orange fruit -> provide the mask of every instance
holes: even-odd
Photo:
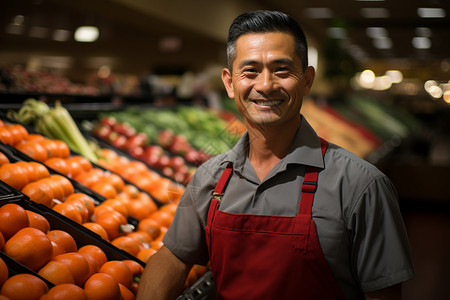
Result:
[[[94,274],[99,272],[100,266],[96,259],[93,257],[89,255],[83,255],[82,253],[78,253],[80,254],[85,258],[89,265],[89,273],[88,277],[92,276]]]
[[[41,140],[37,141],[29,141],[24,143],[20,143],[15,146],[16,149],[22,152],[35,160],[39,161],[40,162],[44,162],[49,157],[48,154],[47,150],[42,144],[44,140]]]
[[[24,228],[29,226],[28,216],[25,209],[21,206],[17,204],[13,203],[8,203],[0,207],[0,231],[3,235],[4,239],[7,240],[10,238],[20,230]]]
[[[74,177],[74,181],[75,180],[81,184],[89,188],[96,183],[103,179],[104,175],[104,173],[101,169],[97,168],[91,168],[90,170],[81,172]]]
[[[51,288],[48,292],[48,293],[41,297],[40,300],[88,300],[86,293],[83,288],[80,287],[74,284],[68,283],[64,284],[57,285]]]
[[[27,162],[34,167],[35,172],[35,176],[36,180],[38,180],[42,178],[45,178],[50,176],[50,174],[46,166],[41,163],[33,161]]]
[[[74,187],[71,181],[67,178],[61,175],[57,174],[54,174],[50,176],[50,179],[56,182],[56,184],[62,187],[63,191],[63,198],[64,198],[74,193]]]
[[[99,181],[90,186],[90,189],[105,197],[106,198],[112,198],[116,197],[117,193],[116,189],[115,188],[111,183],[107,182]]]
[[[117,260],[111,260],[103,264],[99,271],[101,273],[106,273],[110,275],[115,279],[116,279],[118,283],[123,284],[125,287],[130,288],[133,281],[133,275],[131,271],[127,265],[123,261]]]
[[[28,182],[28,178],[26,170],[21,166],[15,163],[11,163],[7,164],[4,164],[0,166],[0,180],[4,182],[10,186],[20,191]]]
[[[79,192],[78,192],[70,194],[66,199],[65,202],[69,202],[69,203],[74,200],[78,200],[79,201],[87,208],[88,212],[88,219],[91,217],[94,212],[95,206],[95,200],[91,197],[86,194]]]
[[[59,245],[63,248],[65,252],[76,252],[77,250],[77,245],[75,240],[72,236],[72,235],[65,231],[57,229],[53,229],[55,230],[50,230],[47,234],[48,238],[52,241]]]
[[[52,207],[53,203],[53,199],[54,197],[52,188],[47,184],[46,183],[39,180],[38,181],[32,182],[27,184],[21,191],[21,192],[29,197],[31,201],[42,204],[48,207]]]
[[[117,174],[113,173],[106,173],[103,179],[104,182],[107,182],[113,185],[115,188],[117,192],[121,192],[123,189],[125,185],[125,181],[122,178],[122,177]]]
[[[122,297],[123,300],[133,300],[135,299],[135,295],[131,292],[132,291],[123,285],[119,283],[119,285]]]
[[[34,168],[34,166],[30,164],[26,161],[18,161],[14,163],[14,164],[22,167],[25,172],[27,179],[27,183],[30,182],[37,180]]]
[[[136,256],[139,251],[144,247],[143,244],[138,243],[136,240],[130,237],[126,236],[119,236],[111,241],[112,244],[118,248],[123,250],[131,254],[131,255]]]
[[[50,225],[47,219],[42,215],[33,211],[29,210],[25,210],[27,214],[29,222],[29,226],[40,230],[46,234],[50,229]]]
[[[173,203],[169,203],[162,205],[159,209],[160,211],[164,211],[169,213],[173,216],[174,216],[177,208],[177,204]]]
[[[75,178],[76,176],[84,171],[82,166],[78,160],[74,160],[70,158],[66,160],[69,168],[69,172],[67,176],[68,176],[71,178]]]
[[[61,174],[68,175],[69,171],[69,167],[65,158],[59,157],[51,157],[44,161],[44,164],[54,170],[61,173]]]
[[[48,178],[43,178],[38,181],[39,182],[40,182],[47,185],[51,190],[53,195],[53,199],[56,200],[62,201],[64,197],[64,191],[63,187],[50,177],[46,177]]]
[[[9,158],[2,152],[0,152],[0,165],[1,165],[5,164],[10,163]]]
[[[128,210],[126,204],[117,199],[111,198],[109,199],[107,199],[101,203],[98,207],[103,206],[108,206],[112,208],[114,210],[120,213],[126,217],[128,217]]]
[[[129,268],[133,275],[133,277],[140,277],[142,274],[144,270],[144,267],[138,262],[134,260],[129,259],[127,260],[123,260],[123,261]]]
[[[136,240],[137,242],[138,243],[145,246],[145,245],[150,243],[153,240],[149,233],[148,233],[144,231],[140,230],[138,231],[134,231],[130,233],[127,234],[127,236]]]
[[[47,235],[38,229],[30,227],[27,227],[20,230],[5,243],[4,247],[4,251],[7,255],[31,269],[31,270],[36,271],[53,258],[53,248],[50,240]]]
[[[102,215],[97,216],[95,222],[99,224],[104,228],[108,235],[110,241],[121,235],[125,235],[128,229],[128,224],[127,220],[123,215],[113,210],[109,212],[101,214]]]
[[[155,240],[150,243],[150,247],[156,250],[158,250],[165,244],[160,240]]]
[[[161,231],[159,236],[158,237],[153,240],[155,241],[162,241],[163,238],[168,229],[168,228],[163,226],[163,227],[160,228]]]
[[[151,256],[157,252],[157,250],[153,248],[148,248],[141,250],[136,257],[140,260],[145,263],[147,263]]]
[[[103,226],[97,223],[93,222],[85,222],[87,223],[83,223],[82,225],[93,232],[97,234],[103,239],[110,242],[107,231],[103,227]]]
[[[70,283],[74,284],[73,276],[71,272],[67,266],[63,263],[55,260],[51,260],[45,265],[39,269],[38,274],[39,275],[55,285],[63,284],[66,283]]]
[[[153,241],[155,239],[160,235],[161,231],[161,225],[155,220],[151,218],[146,218],[138,222],[137,231],[142,231],[147,232],[151,237]]]
[[[185,281],[185,288],[187,288],[194,284],[197,280],[198,278],[198,276],[196,272],[193,268],[191,268]]]
[[[5,240],[3,235],[0,231],[0,251],[2,251],[5,243]]]
[[[11,276],[8,280],[5,281],[1,289],[1,294],[11,299],[18,300],[39,300],[40,297],[48,292],[48,286],[43,280],[36,276],[31,274],[24,273]]]
[[[1,141],[5,144],[9,145],[13,145],[14,141],[14,137],[11,135],[10,131],[3,126],[1,127],[0,128],[0,141]]]
[[[74,155],[70,157],[71,162],[72,161],[74,161],[80,165],[82,170],[84,171],[88,171],[92,169],[93,167],[92,163],[85,157],[80,155]]]
[[[119,284],[111,275],[104,273],[96,273],[89,278],[84,285],[84,289],[89,299],[98,300],[121,300],[122,297]]]
[[[56,204],[53,208],[53,210],[68,218],[77,223],[82,224],[82,222],[83,218],[80,210],[78,206],[73,203],[67,203],[63,202],[65,203],[60,203]]]
[[[28,135],[28,132],[25,127],[19,124],[6,124],[5,128],[10,132],[12,139],[12,145],[15,145],[22,141],[26,139]]]
[[[78,249],[78,253],[79,253],[84,256],[89,256],[95,259],[100,267],[108,260],[105,252],[99,247],[95,245],[86,245],[84,246],[83,246]]]
[[[68,158],[70,155],[70,149],[67,144],[63,141],[59,140],[54,140],[54,151],[58,154],[55,154],[59,157],[64,158]]]
[[[8,267],[2,258],[0,258],[0,287],[2,286],[5,281],[9,278],[9,271]]]
[[[87,222],[90,216],[89,215],[89,211],[87,207],[85,206],[83,202],[75,198],[72,198],[68,200],[66,199],[64,203],[66,204],[75,206],[79,211],[82,219],[81,222],[82,223]]]
[[[53,250],[53,256],[52,256],[53,258],[58,255],[66,253],[65,249],[59,244],[58,245],[55,241],[51,241],[52,246]]]
[[[127,203],[127,207],[130,215],[139,220],[141,220],[149,216],[153,213],[157,211],[157,207],[154,201],[149,197],[145,196],[146,194],[142,192],[140,192],[139,196],[135,198],[131,199]]]
[[[81,287],[89,277],[90,273],[90,267],[88,261],[80,254],[76,252],[71,252],[54,256],[53,260],[61,262],[65,264],[69,269],[73,277],[75,284]]]

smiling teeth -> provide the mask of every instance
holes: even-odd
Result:
[[[282,102],[279,100],[269,100],[265,101],[254,101],[255,104],[267,106],[271,106],[280,104]]]

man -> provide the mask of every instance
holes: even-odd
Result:
[[[247,131],[232,150],[209,160],[198,169],[180,202],[173,222],[164,238],[165,246],[148,261],[138,292],[138,299],[174,299],[180,293],[187,274],[193,263],[204,264],[210,261],[219,299],[401,299],[401,283],[414,277],[407,238],[398,205],[395,191],[388,178],[372,165],[343,149],[320,139],[300,113],[303,97],[309,94],[316,72],[307,62],[307,45],[303,31],[292,18],[280,12],[254,11],[238,16],[230,27],[227,50],[228,66],[221,75],[228,94],[235,102],[246,123]]]

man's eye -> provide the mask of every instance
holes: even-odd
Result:
[[[289,68],[287,67],[278,67],[276,70],[276,72],[288,72],[289,70]]]
[[[246,68],[245,70],[244,68],[244,73],[257,73],[257,70],[254,68]]]

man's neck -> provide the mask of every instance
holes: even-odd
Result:
[[[251,163],[260,180],[262,181],[270,171],[282,158],[286,156],[298,129],[300,125],[301,119],[298,123],[291,126],[283,126],[283,128],[275,127],[254,127],[248,126],[249,141],[250,143],[248,156]]]

